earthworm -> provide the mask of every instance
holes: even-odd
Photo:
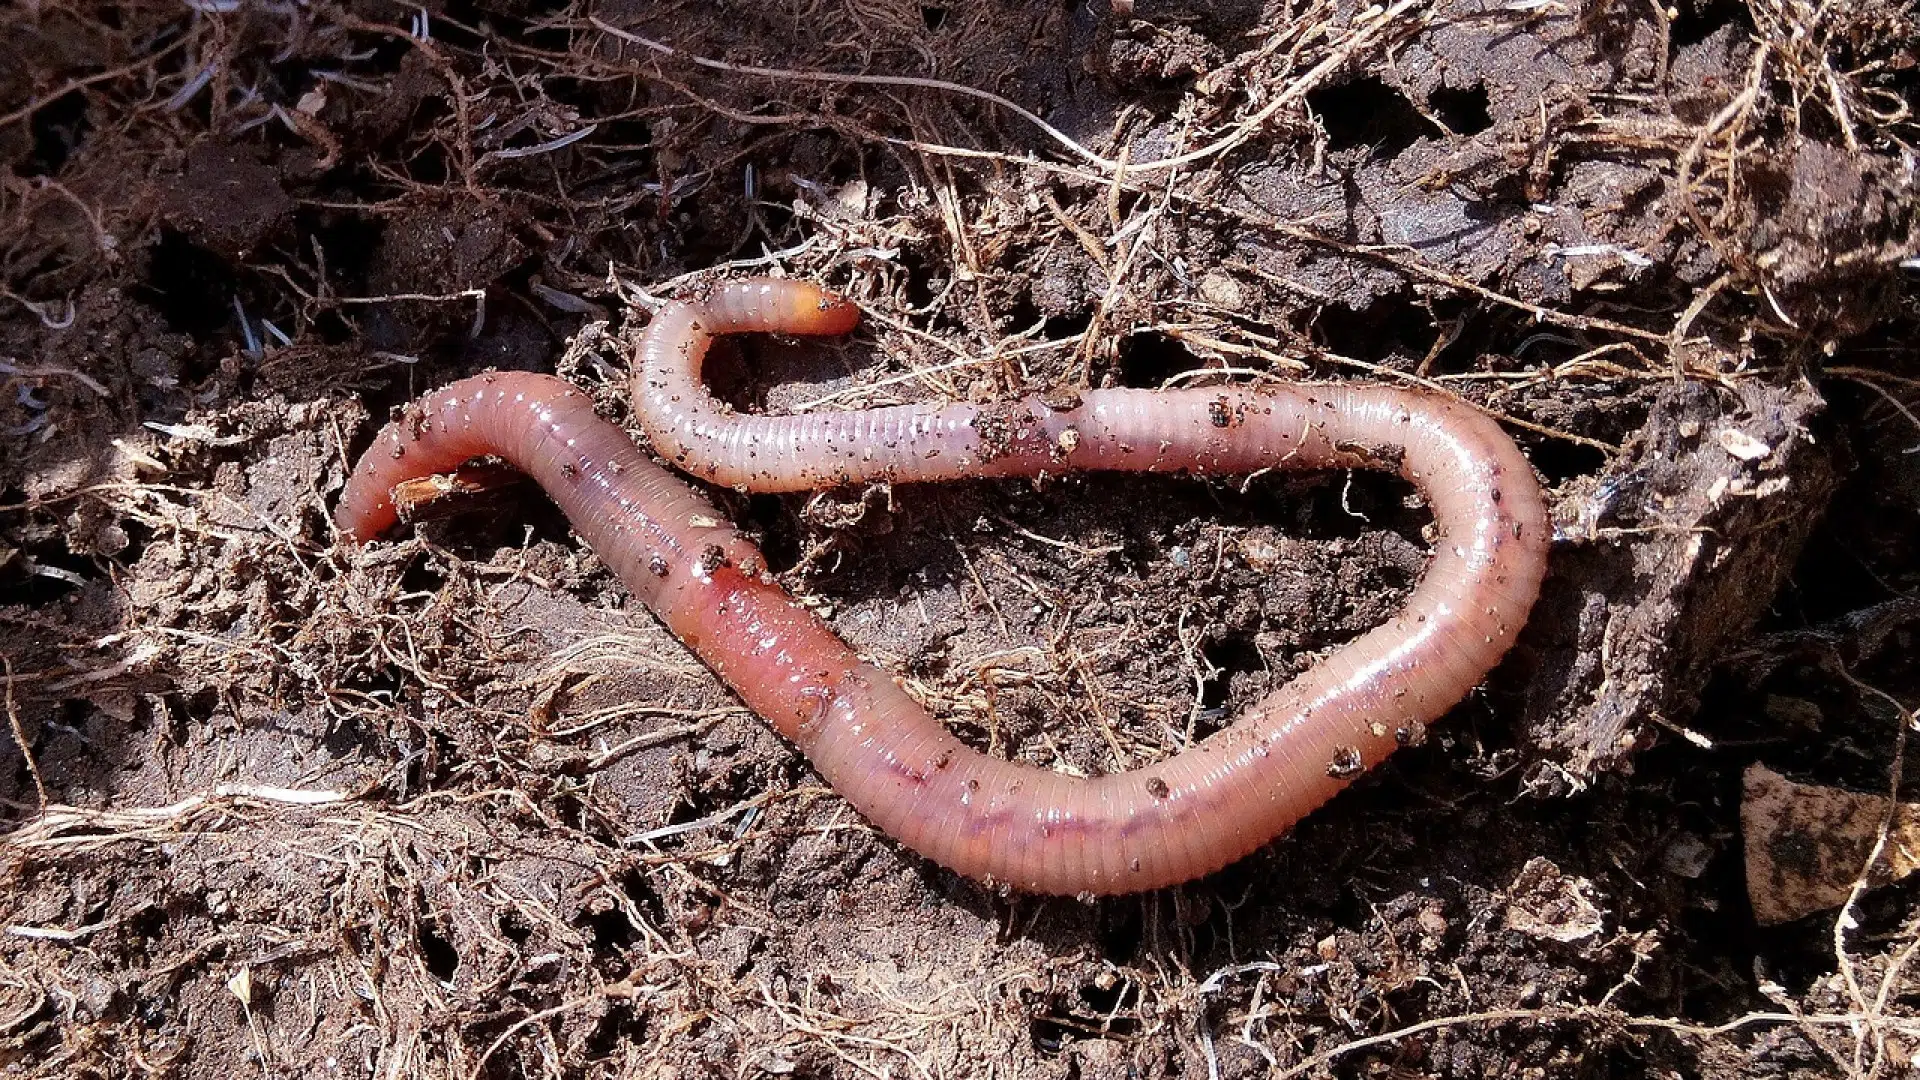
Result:
[[[1157,764],[1086,779],[989,756],[956,739],[888,674],[870,664],[774,583],[759,550],[703,497],[649,458],[619,427],[598,417],[584,393],[551,376],[493,373],[460,381],[404,410],[382,431],[350,477],[336,519],[346,537],[364,542],[393,524],[392,486],[480,455],[498,455],[535,478],[558,502],[577,531],[632,591],[749,706],[806,754],[823,778],[880,829],[924,856],[971,877],[1039,894],[1116,894],[1176,884],[1216,870],[1269,842],[1441,716],[1475,686],[1512,645],[1539,591],[1550,537],[1543,497],[1531,466],[1492,419],[1469,405],[1437,395],[1380,386],[1304,384],[1243,388],[1061,392],[994,405],[919,405],[801,416],[735,416],[700,384],[700,366],[713,335],[740,332],[843,334],[857,321],[852,305],[803,282],[755,281],[716,285],[699,298],[668,303],[647,328],[635,370],[638,422],[669,462],[718,484],[765,491],[1098,469],[1223,475],[1271,468],[1395,470],[1423,495],[1434,518],[1432,563],[1400,614],[1326,656],[1223,728]]]

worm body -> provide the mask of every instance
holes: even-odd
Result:
[[[560,504],[576,529],[633,591],[750,706],[805,752],[824,778],[878,827],[922,854],[967,875],[1037,893],[1108,894],[1162,887],[1206,874],[1263,846],[1439,717],[1471,690],[1510,647],[1538,593],[1549,539],[1544,502],[1530,465],[1489,417],[1452,399],[1381,387],[1306,385],[1253,389],[1099,390],[985,406],[908,406],[815,416],[735,416],[700,384],[700,365],[713,334],[737,332],[843,333],[856,321],[852,306],[799,282],[754,281],[715,286],[702,301],[670,303],[648,328],[635,373],[638,420],[665,458],[712,482],[754,490],[787,491],[882,480],[900,482],[1094,469],[1235,474],[1265,469],[1391,469],[1415,484],[1431,506],[1437,537],[1429,570],[1396,618],[1342,647],[1211,736],[1155,766],[1085,780],[987,756],[963,744],[896,684],[771,582],[759,552],[703,499],[648,458],[615,426],[596,417],[584,395],[557,379],[525,374],[479,375],[427,397],[383,430],[350,479],[336,517],[344,534],[364,542],[392,524],[391,486],[482,454],[497,454],[533,476]]]

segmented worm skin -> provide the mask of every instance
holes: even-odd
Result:
[[[1215,734],[1151,767],[1084,779],[987,756],[961,743],[910,696],[769,580],[761,554],[701,497],[648,458],[576,390],[553,377],[505,373],[468,378],[424,399],[383,430],[350,479],[337,515],[342,532],[362,542],[392,525],[391,486],[486,453],[505,457],[551,492],[579,533],[635,593],[750,706],[805,752],[822,776],[878,827],[925,856],[970,876],[1038,893],[1107,895],[1171,885],[1206,874],[1264,846],[1467,695],[1512,644],[1538,594],[1549,540],[1545,504],[1530,465],[1490,417],[1451,399],[1383,387],[1301,385],[1255,389],[1099,390],[992,405],[905,406],[846,413],[774,417],[734,415],[700,384],[700,367],[712,335],[737,332],[843,333],[856,321],[853,307],[802,282],[753,281],[714,286],[703,298],[668,304],[647,330],[634,380],[638,418],[661,455],[699,477],[749,490],[788,491],[843,484],[1102,469],[1209,474],[1362,467],[1397,471],[1426,496],[1438,538],[1429,570],[1397,617],[1338,649]]]

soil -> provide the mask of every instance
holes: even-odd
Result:
[[[21,1077],[648,1077],[1895,1076],[1920,1055],[1920,884],[1863,890],[1846,909],[1758,929],[1741,880],[1740,777],[1756,761],[1801,781],[1899,795],[1914,703],[1920,489],[1916,159],[1920,9],[1909,3],[1394,3],[1384,12],[1342,0],[707,2],[468,0],[80,5],[38,0],[0,15],[0,670],[10,739],[0,741],[0,1063]],[[1504,417],[1550,486],[1559,531],[1547,589],[1519,648],[1443,725],[1253,858],[1177,890],[1087,903],[999,894],[929,864],[873,831],[640,609],[534,489],[497,488],[364,551],[337,545],[327,516],[348,465],[392,406],[486,367],[559,371],[624,420],[624,362],[651,302],[718,273],[809,276],[857,297],[870,318],[849,342],[744,341],[715,361],[715,386],[742,407],[780,409],[1284,377],[1388,379],[1458,394]],[[1210,481],[1107,476],[721,499],[762,541],[786,584],[980,746],[1045,767],[1095,773],[1163,758],[1390,613],[1424,569],[1423,511],[1403,486],[1360,474]]]

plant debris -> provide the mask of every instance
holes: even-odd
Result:
[[[1920,804],[1895,804],[1892,800],[1826,786],[1798,784],[1760,764],[1746,769],[1741,811],[1748,893],[1756,920],[1763,926],[1776,925],[1841,906],[1860,888],[1880,886],[1904,879],[1920,866]]]

